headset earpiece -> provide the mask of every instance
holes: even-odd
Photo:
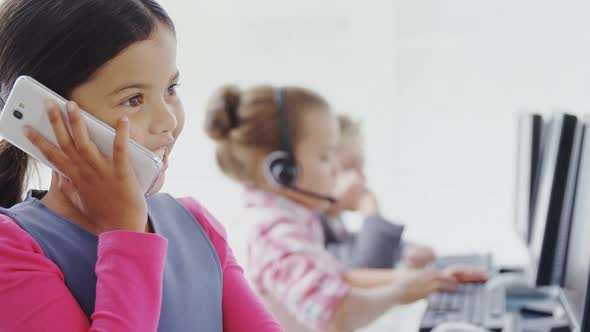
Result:
[[[297,179],[298,171],[296,166],[289,154],[283,151],[274,151],[265,159],[265,176],[273,185],[280,186],[289,187],[294,185]]]

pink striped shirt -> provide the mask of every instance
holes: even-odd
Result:
[[[99,235],[98,258],[95,269],[97,276],[95,311],[90,322],[64,283],[64,276],[60,269],[44,255],[43,251],[33,238],[8,217],[0,214],[0,332],[22,332],[45,331],[76,332],[89,331],[102,332],[157,331],[162,294],[162,282],[167,245],[167,240],[156,234],[122,231],[112,231]],[[226,241],[226,235],[222,225],[194,199],[185,198],[178,200],[192,212],[203,228],[216,249],[223,271],[223,319],[224,331],[230,332],[245,331],[277,332],[282,330],[250,289]]]
[[[284,307],[290,314],[306,327],[316,330],[324,330],[340,302],[349,292],[350,288],[343,280],[344,267],[324,248],[324,237],[320,222],[316,213],[288,199],[263,191],[248,189],[246,193],[247,203],[243,223],[248,226],[247,241],[247,272],[256,288],[263,296],[267,296]]]

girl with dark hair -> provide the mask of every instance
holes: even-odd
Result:
[[[184,125],[184,112],[176,91],[179,75],[176,65],[176,41],[174,25],[164,10],[153,0],[4,0],[0,5],[0,96],[7,97],[9,89],[20,75],[29,75],[71,101],[67,105],[71,134],[56,104],[47,103],[48,116],[59,143],[56,147],[31,128],[25,128],[26,136],[65,176],[54,173],[49,191],[30,191],[22,201],[28,169],[28,156],[3,140],[0,145],[0,331],[274,331],[281,330],[249,288],[227,242],[223,227],[193,198],[176,199],[158,192],[162,186],[169,155]],[[128,160],[126,147],[129,137],[157,154],[164,160],[164,169],[148,197],[141,192]],[[80,115],[80,107],[116,129],[113,158],[104,157],[90,140]]]

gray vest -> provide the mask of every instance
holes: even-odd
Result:
[[[157,194],[147,198],[148,212],[154,232],[169,239],[163,281],[163,296],[158,331],[163,332],[192,331],[223,331],[222,316],[222,294],[223,276],[218,256],[214,247],[204,230],[189,211],[174,198],[166,194]],[[60,268],[65,277],[65,283],[89,319],[94,311],[96,279],[95,269],[97,254],[98,237],[47,208],[36,197],[42,196],[44,192],[30,192],[25,201],[16,205],[9,209],[0,209],[0,213],[8,215],[33,237],[43,250],[46,256]]]

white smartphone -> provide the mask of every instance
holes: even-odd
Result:
[[[57,140],[52,127],[49,121],[44,103],[48,99],[53,100],[59,107],[64,115],[69,131],[71,129],[65,108],[67,101],[63,98],[29,76],[22,76],[17,79],[0,115],[0,135],[9,142],[57,172],[63,175],[53,164],[46,160],[40,151],[24,136],[23,127],[28,125],[35,129],[48,140],[57,146]],[[158,155],[132,140],[128,142],[128,154],[142,191],[147,195],[155,183],[161,171],[163,162]],[[115,133],[113,128],[86,112],[81,111],[82,118],[87,128],[90,139],[105,156],[112,157]]]

